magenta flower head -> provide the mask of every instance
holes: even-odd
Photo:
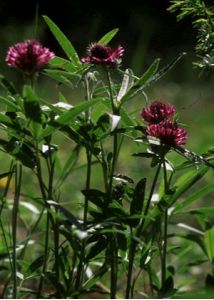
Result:
[[[49,49],[42,46],[38,41],[34,40],[26,40],[26,41],[18,43],[13,46],[10,47],[7,53],[6,57],[6,61],[9,66],[19,69],[23,71],[27,74],[32,74],[37,70],[43,67],[54,57],[54,53],[49,50]]]
[[[174,115],[175,114],[175,110],[172,104],[164,103],[163,102],[159,100],[154,100],[149,107],[143,109],[141,113],[141,115],[145,121],[152,124],[156,124]]]
[[[174,122],[170,120],[166,120],[158,124],[152,124],[148,125],[146,132],[147,135],[150,136],[154,137],[159,138],[161,142],[165,145],[172,146],[182,145],[185,144],[187,137],[187,133],[183,128],[179,128],[176,122]]]
[[[88,56],[81,59],[81,62],[84,63],[100,64],[104,65],[115,66],[119,64],[120,63],[120,59],[123,55],[124,51],[124,48],[121,46],[119,45],[114,51],[112,48],[102,44],[96,43],[94,43],[90,45],[88,49]]]

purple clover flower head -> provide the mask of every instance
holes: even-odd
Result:
[[[170,120],[166,120],[158,124],[152,124],[148,125],[146,132],[147,136],[152,136],[160,139],[161,142],[166,145],[171,146],[184,145],[187,139],[187,133],[183,128],[179,128],[176,122],[174,122]]]
[[[88,49],[88,56],[81,59],[81,62],[84,63],[100,64],[114,66],[118,65],[120,63],[120,59],[123,55],[124,51],[124,48],[121,46],[120,45],[114,50],[110,47],[98,43],[94,43],[90,45]]]
[[[172,104],[164,103],[163,102],[159,100],[154,100],[149,107],[143,109],[141,113],[141,115],[145,121],[151,124],[155,124],[159,123],[164,120],[174,115],[175,114],[175,110]]]
[[[34,40],[26,40],[26,41],[18,43],[10,47],[7,53],[6,57],[6,61],[9,66],[20,69],[21,70],[28,74],[32,74],[33,73],[37,70],[43,67],[55,56],[53,52],[52,52],[47,48],[42,46],[38,41]]]

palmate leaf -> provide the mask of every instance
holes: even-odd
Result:
[[[81,65],[80,60],[77,53],[74,48],[72,44],[59,28],[48,16],[43,16],[43,17],[49,28],[64,51],[70,60],[73,62],[75,66],[79,67]]]

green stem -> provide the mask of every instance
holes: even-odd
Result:
[[[9,173],[10,173],[7,179],[7,180],[4,191],[2,197],[3,201],[1,202],[0,211],[0,216],[1,216],[5,203],[5,199],[7,195],[9,190],[10,184],[13,174],[13,173],[15,169],[14,162],[13,159],[10,165]]]
[[[110,295],[111,299],[115,299],[116,298],[117,286],[117,279],[118,265],[117,254],[117,241],[116,237],[113,232],[110,237],[110,242],[111,260],[111,280],[111,284]],[[113,230],[113,227],[112,228]]]
[[[16,166],[14,166],[14,162],[13,159],[10,165],[9,173],[10,173],[7,179],[7,180],[4,191],[2,196],[2,200],[0,208],[0,226],[2,233],[5,245],[6,248],[8,253],[10,253],[10,250],[9,245],[7,240],[7,236],[5,232],[5,226],[3,225],[2,218],[1,219],[2,212],[4,208],[6,201],[5,199],[7,195],[9,190],[10,184],[13,175],[14,169],[15,171]],[[11,260],[11,255],[9,255],[9,261],[11,266],[11,270],[13,270],[13,264]]]
[[[126,295],[126,299],[128,299],[130,298],[130,294],[132,283],[132,279],[133,265],[136,251],[137,245],[138,244],[136,240],[132,239],[131,242],[129,252],[129,258],[128,273],[127,278]],[[150,205],[153,193],[154,193],[155,188],[160,171],[161,165],[161,163],[160,163],[157,168],[157,169],[152,185],[147,203],[145,208],[144,215],[143,219],[140,225],[137,227],[136,232],[136,237],[138,237],[139,238],[143,229]]]
[[[109,195],[113,196],[112,195],[113,181],[113,179],[115,170],[117,159],[117,154],[118,142],[118,138],[117,134],[114,134],[113,141],[113,154],[112,161],[111,172],[109,180]]]
[[[87,76],[85,76],[85,80],[84,80],[86,91],[86,98],[85,96],[86,101],[90,101],[91,97],[89,82],[87,78]],[[85,117],[87,123],[89,123],[91,119],[91,112],[90,108],[86,110]]]
[[[118,262],[117,257],[118,253],[117,244],[117,239],[113,232],[112,232],[112,233],[109,240],[110,244],[111,262],[111,263],[110,283],[111,283],[110,295],[112,299],[116,298],[117,286],[117,282]],[[115,133],[113,139],[113,153],[112,162],[108,187],[108,191],[110,198],[112,198],[113,184],[113,179],[117,160],[118,156],[118,138],[117,133]],[[113,89],[113,85],[110,72],[108,68],[106,68],[106,71],[108,84],[110,96],[112,108],[112,113],[115,115],[119,115],[119,109],[120,108],[115,105]],[[112,231],[113,231],[113,227],[112,226]]]
[[[84,260],[85,254],[86,240],[84,239],[82,243],[82,244],[79,263],[77,268],[77,272],[75,285],[75,289],[78,290],[82,284],[84,272]],[[88,190],[90,189],[91,179],[91,175],[92,153],[92,149],[90,149],[91,144],[87,146],[89,147],[86,146],[86,158],[87,162],[86,179],[85,189]],[[86,195],[84,201],[84,205],[83,222],[84,230],[87,230],[88,209],[88,198]],[[86,101],[90,101],[91,97],[89,83],[87,77],[86,75],[84,80],[85,84],[86,92]],[[90,123],[91,115],[90,109],[86,111],[86,123]]]
[[[101,151],[102,156],[101,154],[102,159],[101,157],[101,162],[103,174],[103,178],[105,190],[106,194],[108,191],[108,169],[107,164],[105,160],[105,155],[103,147],[102,142],[100,143]]]
[[[84,260],[85,254],[86,241],[84,238],[82,245],[80,256],[80,260],[78,265],[75,287],[77,291],[80,287],[82,283],[83,277]],[[86,150],[87,164],[86,183],[86,190],[90,189],[91,175],[91,170],[92,154],[91,150],[87,149]],[[85,196],[84,213],[83,218],[83,222],[84,230],[87,230],[87,224],[88,206],[88,200],[87,196]]]
[[[168,211],[169,210],[165,209],[164,214],[164,228],[163,235],[162,248],[161,265],[161,285],[163,289],[165,284],[166,278],[166,263],[167,245],[167,235]]]
[[[42,272],[40,278],[38,290],[37,295],[37,299],[40,299],[41,297],[45,275],[46,270],[47,266],[48,252],[49,236],[50,218],[50,214],[51,213],[47,212],[46,224],[45,237],[44,255],[44,261],[42,269]]]
[[[55,266],[55,270],[56,282],[59,282],[60,280],[60,270],[59,251],[59,231],[58,214],[58,210],[56,207],[56,216],[55,221],[52,219],[53,232],[54,236],[54,246]],[[49,154],[47,159],[49,166],[49,175],[48,194],[48,199],[53,200],[53,185],[55,166],[55,160],[53,160],[51,150],[51,146],[49,143]],[[60,293],[58,288],[56,291],[56,297],[57,299],[60,298]],[[50,216],[51,218],[51,213]]]
[[[46,191],[42,176],[41,164],[39,154],[39,147],[37,141],[36,143],[36,159],[37,165],[36,163],[37,169],[37,175],[36,173],[38,180],[40,189],[45,206],[47,210],[46,226],[45,231],[45,236],[44,255],[44,260],[42,270],[42,274],[41,274],[39,283],[37,295],[37,299],[40,299],[43,287],[44,279],[47,265],[48,253],[49,236],[50,218],[50,214],[48,210],[47,204],[46,200],[47,201]]]
[[[15,186],[14,201],[12,215],[12,240],[13,248],[12,252],[13,262],[13,298],[16,299],[17,297],[17,262],[16,249],[17,243],[16,245],[17,233],[17,222],[18,212],[20,193],[21,189],[22,173],[22,166],[17,164],[15,168]]]
[[[166,278],[166,264],[167,246],[167,236],[168,218],[168,211],[167,207],[164,211],[163,231],[163,239],[162,246],[161,265],[161,285],[163,289],[165,284]],[[164,160],[163,164],[164,182],[165,195],[166,193],[167,195],[169,188],[169,183],[167,177],[166,164]]]
[[[37,220],[31,229],[28,231],[25,243],[24,244],[23,248],[20,254],[20,257],[24,258],[25,253],[28,245],[29,241],[31,238],[33,234],[37,228],[41,220],[45,210],[45,208],[43,208],[39,215],[38,219]]]

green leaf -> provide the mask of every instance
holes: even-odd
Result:
[[[1,123],[5,125],[10,127],[14,127],[14,125],[12,121],[11,120],[7,115],[3,114],[0,113],[0,123]]]
[[[174,289],[174,281],[172,276],[169,276],[165,281],[159,292],[158,298],[170,298],[170,296],[174,294],[177,290]]]
[[[141,157],[148,158],[153,158],[157,156],[156,154],[147,152],[141,152],[139,153],[134,153],[133,156]]]
[[[124,75],[120,89],[117,97],[117,101],[120,102],[120,101],[124,95],[128,92],[128,90],[132,87],[133,83],[132,71],[130,69],[126,69]]]
[[[47,16],[43,16],[43,17],[49,28],[53,34],[68,57],[74,64],[74,65],[78,66],[80,65],[80,61],[78,55],[70,41],[68,39],[62,32],[56,24]]]
[[[214,260],[214,227],[210,229],[205,232],[205,237],[204,241],[208,256],[211,262],[213,262]]]
[[[98,241],[90,248],[89,252],[86,257],[86,261],[89,260],[93,259],[94,258],[101,252],[105,249],[106,249],[106,247],[108,243],[107,239],[105,237],[101,236],[100,236]]]
[[[104,35],[98,42],[99,43],[105,45],[109,43],[117,33],[119,30],[120,29],[116,28],[112,30]]]
[[[103,275],[107,272],[109,268],[107,264],[105,262],[95,273],[92,277],[85,282],[83,286],[83,289],[88,290],[95,285],[96,282],[100,280]]]
[[[199,208],[184,210],[180,213],[184,214],[188,214],[199,215],[203,215],[209,218],[209,217],[213,217],[214,213],[214,207],[201,207]]]
[[[103,208],[105,203],[108,203],[110,199],[109,198],[107,194],[100,191],[96,189],[90,189],[88,190],[82,190],[83,195],[90,201],[98,207]]]
[[[43,265],[45,257],[43,254],[42,256],[40,256],[33,261],[29,267],[28,272],[30,276],[32,272],[33,273],[36,271]]]
[[[160,60],[161,59],[156,59],[152,64],[141,77],[141,78],[136,81],[135,83],[129,90],[121,99],[121,103],[123,104],[124,103],[131,98],[138,94],[138,92],[142,91],[143,90],[145,85],[154,75],[157,72]]]
[[[195,243],[201,248],[204,253],[206,253],[206,251],[203,240],[203,235],[202,237],[197,233],[198,234],[192,233],[174,233],[176,234],[172,234],[172,238],[174,236],[182,238]]]
[[[142,212],[144,202],[145,194],[146,182],[146,178],[142,178],[137,184],[134,191],[132,203],[131,201],[130,212],[131,215],[143,213]],[[137,225],[139,221],[140,220],[133,220],[135,224],[132,225]]]
[[[67,71],[52,70],[46,69],[48,70],[45,70],[44,74],[53,79],[59,82],[59,83],[69,87],[72,87],[72,84],[71,79],[69,73],[65,72]]]
[[[205,187],[204,187],[189,197],[183,201],[177,204],[174,210],[173,209],[173,214],[183,210],[184,208],[188,206],[195,201],[201,198],[209,193],[214,190],[214,184],[210,184]]]
[[[6,105],[7,105],[7,106],[10,110],[11,111],[18,111],[19,109],[17,105],[9,99],[5,97],[0,96],[0,103],[2,103]],[[8,112],[8,109],[7,110]]]
[[[17,93],[12,83],[7,80],[4,76],[0,74],[0,85],[4,87],[9,93],[13,95],[17,94]]]
[[[170,195],[164,195],[156,207],[150,212],[150,216],[155,219],[163,212],[163,206],[164,208],[165,209],[171,207],[177,201],[179,197],[185,193],[188,190],[206,174],[209,169],[208,167],[204,167],[199,170],[199,171],[195,170],[186,174],[185,175],[180,177],[172,188],[172,192],[173,190],[175,192]],[[145,227],[146,227],[150,224],[146,220]]]
[[[99,101],[102,100],[99,98],[97,99],[93,99],[89,101],[82,103],[61,114],[61,115],[57,120],[54,125],[51,125],[45,128],[39,138],[41,140],[45,137],[49,135],[54,133],[55,131],[61,127],[66,125],[73,120],[74,116],[75,117],[82,112],[86,110],[90,107],[94,105]]]
[[[70,211],[61,205],[54,201],[50,200],[47,201],[47,202],[49,205],[54,207],[58,209],[71,224],[75,225],[78,229],[83,230],[82,224],[79,221]]]
[[[190,177],[186,177],[186,180],[181,183],[183,184],[179,183],[179,179],[176,183],[174,187],[175,189],[177,188],[176,192],[170,197],[168,202],[169,206],[173,205],[178,198],[185,192],[190,189],[193,185],[205,175],[209,169],[210,168],[206,167],[198,171],[194,171],[194,173],[190,173],[193,175]]]
[[[180,61],[181,58],[187,54],[184,52],[180,54],[171,62],[162,68],[157,72],[153,75],[147,83],[149,84],[153,83],[157,81],[171,70],[175,65],[178,61]]]
[[[66,71],[72,72],[76,71],[76,67],[68,60],[60,57],[55,56],[55,57],[51,59],[48,65],[49,69],[51,68],[56,69],[60,68],[61,69],[68,70]]]
[[[57,189],[64,181],[70,173],[70,172],[72,168],[75,164],[76,160],[77,161],[80,150],[80,146],[78,144],[72,151],[64,165],[64,166],[61,172],[60,173],[59,178],[56,184]]]

